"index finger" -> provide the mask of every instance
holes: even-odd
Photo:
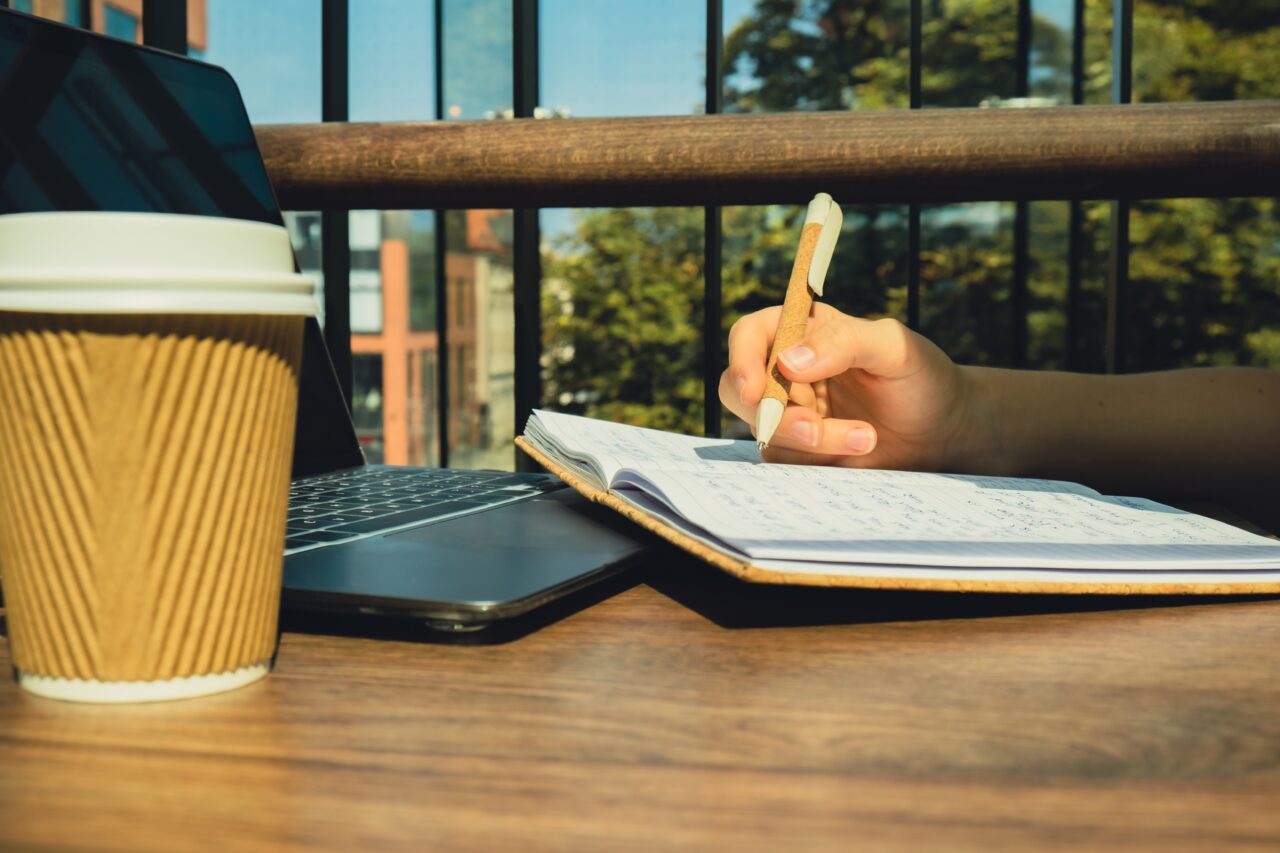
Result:
[[[752,407],[758,404],[765,388],[766,380],[765,369],[773,339],[776,333],[782,307],[773,306],[743,316],[731,327],[728,339],[728,375],[737,390],[741,402]]]

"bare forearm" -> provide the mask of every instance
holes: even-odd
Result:
[[[1280,373],[1250,368],[1212,368],[1117,376],[1021,371],[966,367],[979,431],[987,438],[969,444],[957,465],[995,473],[1077,480],[1107,492],[1123,492],[1167,499],[1204,499],[1225,501],[1273,493],[1280,482]]]

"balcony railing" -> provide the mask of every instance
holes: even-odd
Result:
[[[258,139],[282,206],[288,209],[556,207],[798,203],[824,189],[844,203],[1268,196],[1280,191],[1280,100],[1232,102],[1004,109],[974,109],[602,119],[360,123],[259,126]]]
[[[994,200],[1133,199],[1280,195],[1280,101],[991,109],[967,109],[541,121],[366,123],[261,126],[255,129],[282,206],[289,209],[444,208],[761,204],[802,202],[821,189],[848,204],[867,202],[919,203]],[[516,427],[539,400],[539,285],[536,266],[516,273]],[[1109,283],[1107,323],[1108,363],[1112,370],[1123,366],[1123,308],[1128,237],[1113,240],[1113,274]],[[706,346],[707,432],[718,426],[719,346]],[[350,365],[350,336],[340,323],[329,337],[337,365]],[[720,335],[719,295],[708,283],[705,335]],[[1015,331],[1026,326],[1026,299],[1015,299]],[[909,278],[908,306],[919,306],[919,276]],[[344,290],[330,295],[333,315],[344,316]],[[907,263],[918,266],[918,236]],[[720,256],[709,247],[708,268]]]

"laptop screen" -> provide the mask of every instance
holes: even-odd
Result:
[[[241,97],[232,78],[221,68],[0,9],[0,213],[81,210],[164,212],[229,217],[283,224]],[[295,477],[360,464],[364,462],[317,323],[307,320],[294,463]]]

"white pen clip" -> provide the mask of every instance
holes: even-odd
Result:
[[[842,210],[827,193],[818,193],[809,204],[805,224],[820,223],[822,227],[808,272],[808,284],[815,295],[822,296],[825,279],[841,229],[843,218]]]

